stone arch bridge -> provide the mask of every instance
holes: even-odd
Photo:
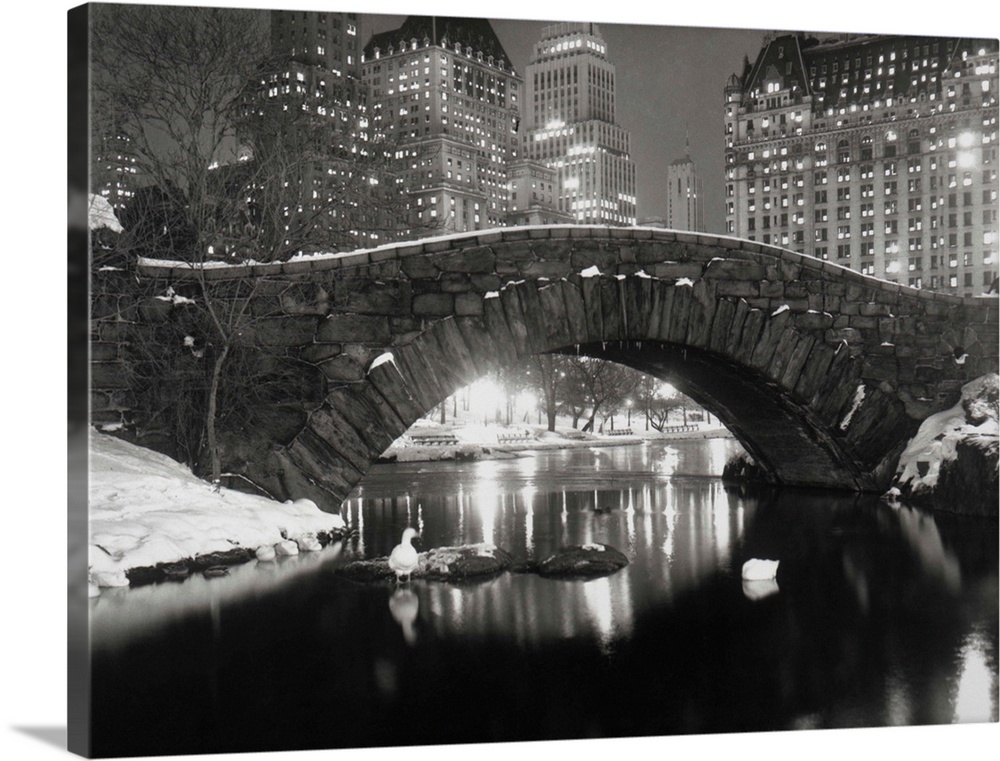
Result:
[[[458,389],[500,365],[531,354],[570,351],[627,364],[665,380],[706,407],[732,431],[776,484],[870,491],[886,489],[903,446],[926,416],[955,404],[963,384],[998,367],[998,315],[996,299],[967,299],[890,284],[795,252],[734,238],[642,228],[548,226],[506,229],[440,237],[357,252],[204,270],[210,287],[249,276],[259,283],[247,340],[279,350],[323,371],[324,391],[293,433],[273,442],[246,466],[246,476],[279,498],[308,496],[335,510],[375,460],[411,424]],[[106,422],[115,417],[115,323],[97,312],[92,357],[93,420]],[[146,261],[133,274],[179,290],[193,278],[188,267]]]

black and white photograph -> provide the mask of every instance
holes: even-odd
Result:
[[[920,754],[922,731],[939,753],[995,745],[1000,717],[998,331],[998,30],[985,8],[912,7],[890,15],[749,13],[621,10],[593,3],[498,7],[456,3],[307,3],[93,3],[67,8],[68,176],[67,411],[68,441],[66,610],[58,613],[64,720],[9,719],[18,743],[97,759],[345,751],[367,758],[569,753],[677,756],[779,752],[792,737],[797,758],[843,758],[845,732],[877,732],[877,753]],[[36,544],[24,565],[49,563]]]

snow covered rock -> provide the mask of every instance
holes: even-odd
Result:
[[[538,563],[537,572],[540,576],[570,578],[594,577],[611,574],[628,565],[629,560],[623,553],[611,546],[597,543],[589,543],[582,545],[565,547]]]
[[[277,556],[293,556],[299,553],[298,545],[293,541],[289,540],[285,540],[275,544],[274,548]]]
[[[893,487],[885,497],[891,501],[898,499],[955,513],[996,516],[998,511],[998,443],[997,374],[988,374],[965,385],[959,402],[951,408],[930,416],[925,420],[900,456]]]
[[[315,535],[307,534],[299,537],[295,540],[297,546],[300,552],[314,552],[322,550],[322,545]]]

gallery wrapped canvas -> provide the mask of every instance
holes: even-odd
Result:
[[[516,13],[470,7],[334,8],[91,3],[69,10],[69,510],[68,750],[89,758],[365,749],[390,753],[619,751],[690,753],[823,730],[998,723],[998,280],[997,179],[998,39],[978,24],[903,27],[837,18],[804,30],[779,17],[734,27],[725,18],[688,26],[581,5]]]

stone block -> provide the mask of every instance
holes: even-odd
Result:
[[[482,315],[483,311],[483,296],[477,293],[462,293],[455,296],[455,314],[458,316],[471,316]]]
[[[765,279],[765,269],[763,265],[750,261],[726,259],[712,259],[705,268],[703,277],[709,279],[742,280],[751,281],[755,283]]]
[[[826,330],[832,328],[834,320],[832,315],[820,312],[810,311],[803,313],[799,313],[794,316],[794,322],[797,327],[802,330]]]
[[[321,322],[315,334],[317,343],[342,343],[355,342],[385,345],[390,342],[391,334],[388,318],[383,316],[348,314],[340,314],[331,316]]]
[[[528,326],[517,291],[513,288],[507,288],[500,292],[500,299],[503,309],[503,313],[518,357],[531,356],[532,348],[528,334]]]
[[[454,314],[454,295],[445,293],[426,293],[413,296],[412,306],[413,314],[422,317],[442,317]]]
[[[286,450],[295,463],[310,476],[322,482],[325,477],[352,485],[357,483],[378,453],[373,453],[341,416],[326,404],[312,413],[308,423]]]
[[[554,280],[567,277],[574,271],[570,264],[565,261],[534,261],[525,263],[520,266],[520,272],[523,277],[527,279],[545,279]]]
[[[324,315],[330,311],[330,297],[326,290],[319,283],[305,282],[297,282],[285,286],[278,295],[278,301],[281,311],[290,315]]]
[[[578,241],[573,244],[573,249],[569,259],[570,265],[570,272],[578,273],[595,266],[603,274],[614,272],[618,261],[617,247],[611,247],[607,243]]]
[[[491,247],[485,246],[476,246],[476,247],[454,251],[438,255],[433,258],[434,265],[443,272],[454,272],[468,274],[489,274],[494,271],[496,260],[496,255]]]
[[[438,281],[441,293],[463,293],[471,290],[471,284],[468,275],[463,273],[447,272],[442,274]]]
[[[430,258],[424,255],[420,255],[403,259],[401,265],[403,273],[412,280],[421,279],[433,279],[437,277],[440,271]]]
[[[537,295],[542,317],[544,332],[542,339],[535,343],[543,345],[545,350],[550,350],[568,347],[574,343],[567,318],[563,293],[566,283],[561,281],[538,288]]]
[[[462,316],[455,319],[468,351],[480,377],[491,373],[503,367],[499,360],[498,353],[494,339],[489,332],[484,319],[480,316]]]
[[[625,327],[626,338],[634,340],[643,340],[649,336],[650,311],[652,306],[652,282],[650,278],[631,276],[622,281]]]
[[[765,281],[760,282],[758,286],[759,295],[762,297],[773,298],[783,298],[785,294],[785,283],[781,281]]]
[[[474,291],[481,293],[485,293],[491,291],[497,291],[501,286],[500,279],[494,274],[479,275],[475,274],[470,276],[470,282]]]
[[[338,355],[319,363],[319,367],[328,379],[335,382],[351,382],[359,380],[364,377],[364,367],[354,358],[343,355]]]
[[[721,281],[717,283],[717,291],[720,296],[738,297],[751,298],[760,296],[759,288],[759,284],[756,282],[737,280],[727,281]]]
[[[600,287],[600,278],[594,277],[580,279],[580,291],[583,299],[587,333],[587,340],[583,343],[590,342],[599,342],[603,340],[603,328]]]
[[[620,281],[615,278],[599,278],[602,326],[602,340],[609,341],[619,341],[625,339],[623,320],[623,306],[620,291]]]
[[[299,355],[302,360],[314,364],[318,364],[333,358],[342,353],[342,344],[338,343],[316,343],[303,347],[300,351]]]
[[[645,268],[649,275],[666,280],[676,280],[684,278],[695,280],[702,276],[703,266],[700,262],[672,262],[653,263]]]
[[[890,305],[885,303],[877,302],[873,302],[869,303],[861,303],[859,306],[859,314],[862,316],[888,316],[891,314]]]
[[[516,362],[517,356],[516,342],[512,332],[507,322],[503,306],[500,297],[484,298],[483,323],[494,345],[497,359],[504,366],[509,366]]]
[[[317,334],[317,325],[323,322],[314,316],[289,316],[285,317],[268,317],[247,321],[237,332],[234,342],[239,345],[292,347],[311,344]]]
[[[346,288],[337,288],[338,300],[342,311],[358,314],[373,315],[402,315],[410,310],[410,284],[405,282],[395,282],[389,283],[351,280]]]
[[[581,287],[567,281],[561,281],[557,286],[560,290],[563,300],[570,345],[577,345],[588,342],[589,338],[586,309]]]

